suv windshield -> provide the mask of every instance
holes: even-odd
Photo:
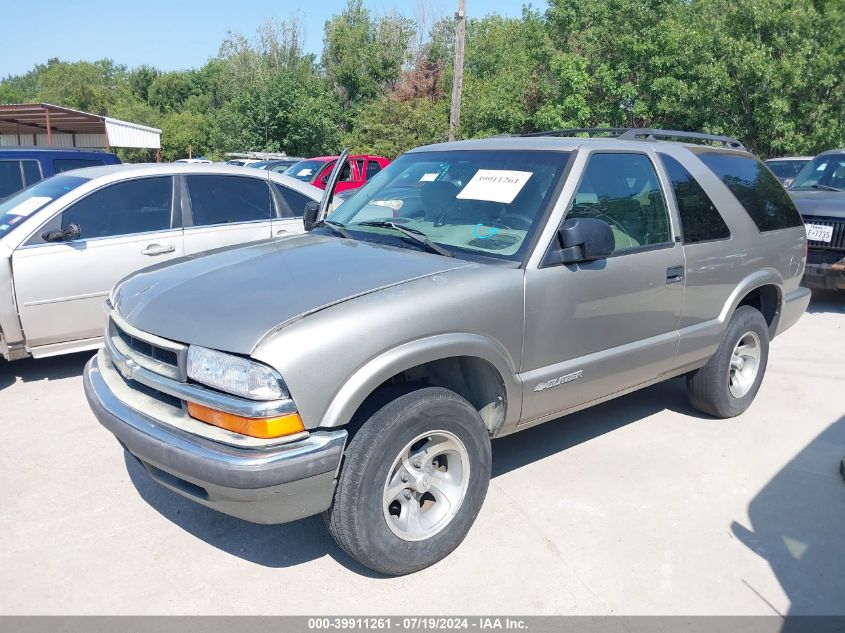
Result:
[[[284,174],[298,179],[304,182],[308,183],[312,182],[315,177],[326,164],[326,161],[312,160],[304,160],[293,165],[283,172]]]
[[[347,231],[362,232],[357,235],[390,236],[406,244],[419,243],[389,225],[396,224],[443,247],[457,256],[480,255],[511,260],[520,260],[538,228],[569,157],[569,152],[484,150],[415,152],[403,155],[383,170],[331,215],[329,221],[342,224]]]
[[[90,179],[68,175],[58,175],[35,184],[0,203],[0,238],[12,231],[29,216],[54,200],[66,194]]]
[[[845,191],[845,153],[841,154],[826,154],[815,157],[798,175],[790,188],[794,190],[809,189],[815,189],[841,191]]]

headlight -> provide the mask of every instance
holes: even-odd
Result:
[[[206,385],[228,393],[255,400],[273,400],[287,397],[286,389],[282,378],[275,370],[260,363],[198,346],[193,345],[188,348],[187,361],[187,373],[190,378]]]

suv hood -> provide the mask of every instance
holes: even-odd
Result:
[[[841,192],[817,190],[787,190],[801,215],[806,216],[845,218],[845,192]]]
[[[136,273],[118,284],[113,296],[114,306],[123,318],[138,329],[169,339],[247,355],[266,335],[303,316],[355,297],[431,275],[472,265],[468,262],[416,251],[348,239],[307,234],[280,240],[217,250],[168,262]]]

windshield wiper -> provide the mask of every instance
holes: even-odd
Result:
[[[814,184],[810,187],[817,189],[823,189],[821,190],[840,192],[844,190],[838,188],[826,185],[820,184]]]
[[[355,239],[344,227],[346,226],[338,221],[330,220],[322,220],[314,227],[325,227],[343,238],[350,239]]]
[[[392,221],[364,221],[354,223],[358,225],[393,229],[412,239],[417,243],[424,245],[430,252],[448,257],[454,257],[453,253],[433,242],[421,231],[400,225]]]

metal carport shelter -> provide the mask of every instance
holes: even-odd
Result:
[[[96,148],[110,150],[115,147],[128,148],[154,149],[159,156],[161,130],[142,125],[45,103],[0,105],[0,146],[38,146]]]

